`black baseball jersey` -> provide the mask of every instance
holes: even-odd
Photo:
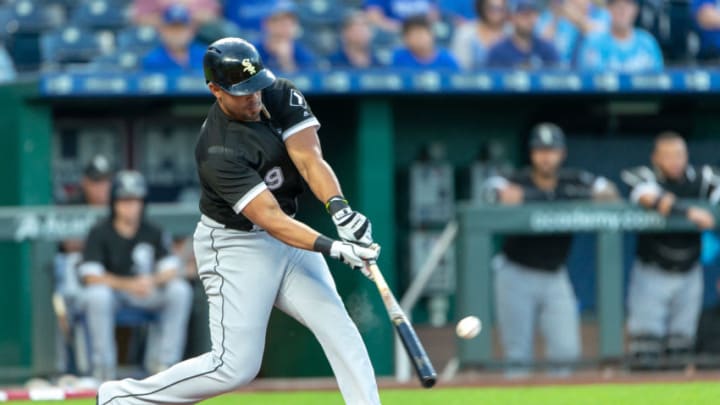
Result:
[[[558,271],[567,260],[572,242],[573,234],[553,234],[551,235],[508,235],[504,240],[502,250],[506,257],[512,261],[525,266],[543,271]],[[559,169],[557,187],[551,191],[540,190],[535,184],[531,175],[531,169],[528,168],[508,176],[492,178],[487,181],[501,187],[502,182],[510,182],[523,187],[525,201],[555,201],[589,199],[593,194],[593,190],[601,186],[605,179],[584,171],[569,169]]]
[[[289,156],[284,143],[289,137],[306,128],[320,125],[299,90],[289,80],[277,79],[275,83],[262,91],[262,100],[271,117],[262,115],[261,120],[256,122],[242,122],[231,119],[223,112],[217,103],[213,104],[200,132],[196,147],[195,154],[201,187],[200,212],[229,228],[248,231],[254,226],[241,212],[249,202],[264,190],[269,189],[274,195],[283,211],[289,215],[294,215],[297,209],[297,196],[303,191],[303,180]]]
[[[720,176],[717,170],[709,166],[697,167],[689,165],[680,180],[667,179],[658,171],[646,166],[641,166],[623,171],[621,176],[624,182],[630,186],[630,201],[638,202],[640,196],[649,192],[659,195],[663,192],[670,192],[680,199],[709,199],[714,205],[720,198]],[[694,232],[670,233],[639,233],[637,240],[637,256],[643,262],[655,264],[668,271],[679,272],[689,271],[699,259],[701,251],[701,238],[700,231]]]
[[[149,274],[155,271],[155,266],[158,261],[168,255],[169,239],[165,238],[161,230],[153,225],[143,220],[135,236],[129,239],[117,233],[110,218],[102,221],[93,227],[87,237],[83,254],[83,263],[79,268],[81,276],[92,274],[98,274],[106,271],[119,276],[131,276]]]

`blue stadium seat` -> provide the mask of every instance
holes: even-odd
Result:
[[[89,70],[93,71],[112,72],[128,72],[137,70],[142,53],[136,52],[128,49],[126,50],[118,50],[117,52],[107,55],[102,55],[94,59],[90,63]]]
[[[297,2],[297,11],[299,19],[304,27],[307,24],[340,24],[342,20],[347,12],[347,8],[338,2],[333,0],[301,0]]]
[[[157,31],[151,26],[131,26],[121,30],[117,34],[117,48],[120,50],[133,50],[137,52],[142,52],[151,49],[161,43]]]
[[[74,26],[70,26],[59,30],[41,35],[41,51],[43,63],[50,66],[77,63],[87,63],[97,56],[101,54],[103,49],[100,36],[94,32],[84,28]]]
[[[74,10],[70,19],[71,23],[78,26],[96,29],[118,29],[126,26],[130,23],[129,14],[129,9],[127,5],[119,4],[110,0],[89,0],[78,5]]]
[[[48,5],[28,0],[20,0],[11,5],[13,12],[12,18],[16,21],[16,32],[25,33],[36,33],[59,27],[65,22],[65,11],[63,7],[59,5]]]

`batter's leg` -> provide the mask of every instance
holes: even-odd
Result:
[[[86,320],[89,333],[91,352],[91,363],[93,376],[100,381],[104,381],[115,378],[117,355],[114,330],[115,326],[114,317],[116,302],[116,296],[112,289],[105,285],[95,284],[85,287],[82,298],[85,310]]]
[[[201,279],[208,297],[212,351],[198,357],[184,361],[162,372],[142,380],[127,379],[103,384],[99,390],[99,405],[167,404],[191,404],[213,396],[234,390],[252,380],[260,369],[268,319],[282,279],[284,269],[287,265],[287,247],[264,233],[240,233],[199,224],[195,234],[195,254]]]
[[[511,364],[505,373],[507,377],[523,377],[529,374],[529,364],[533,361],[535,315],[536,311],[535,294],[532,283],[528,278],[529,274],[508,261],[502,256],[498,256],[492,261],[495,272],[495,306],[500,337],[505,355],[505,360]]]
[[[374,372],[364,343],[356,326],[350,318],[338,293],[328,267],[321,254],[295,249],[291,266],[286,274],[276,302],[276,306],[309,328],[319,341],[332,368],[346,404],[351,405],[367,405],[380,404]]]
[[[571,365],[565,366],[566,363],[571,363],[578,360],[581,352],[580,327],[577,299],[574,292],[566,270],[563,270],[556,274],[546,274],[547,280],[544,290],[544,296],[541,304],[540,327],[545,340],[546,348],[546,357],[551,362],[564,364],[559,367],[553,367],[551,373],[558,376],[570,375]]]

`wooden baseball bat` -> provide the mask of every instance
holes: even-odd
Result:
[[[417,336],[412,325],[391,291],[375,261],[368,261],[366,266],[372,277],[377,287],[390,318],[401,340],[406,351],[410,358],[421,384],[425,388],[429,388],[433,387],[437,379],[437,374],[421,342]]]

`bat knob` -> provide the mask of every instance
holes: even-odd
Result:
[[[422,386],[427,389],[430,388],[432,388],[436,383],[437,380],[435,375],[431,377],[423,378],[421,382]]]

